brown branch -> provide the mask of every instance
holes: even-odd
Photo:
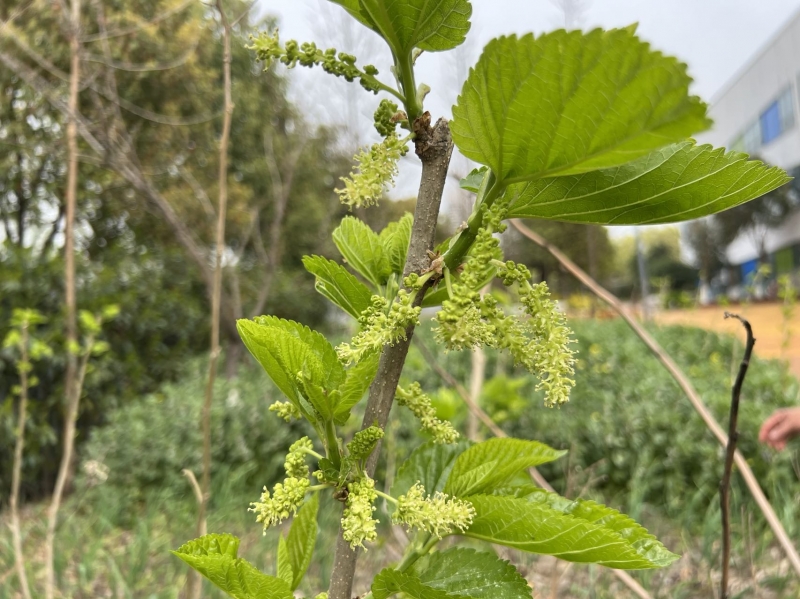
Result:
[[[711,432],[723,446],[727,446],[728,438],[688,379],[674,361],[632,315],[628,313],[619,299],[605,289],[589,276],[557,248],[516,219],[511,219],[511,223],[518,231],[551,254],[561,265],[566,270],[576,278],[593,293],[619,314],[647,346],[675,380]],[[796,572],[800,576],[800,556],[765,495],[745,458],[736,450],[734,459],[741,475]]]
[[[21,591],[24,599],[31,599],[31,593],[25,568],[22,541],[21,527],[18,508],[20,489],[22,459],[24,447],[25,425],[26,427],[29,383],[28,374],[29,368],[28,345],[29,333],[28,335],[29,323],[24,321],[21,325],[21,335],[20,344],[21,356],[19,372],[20,376],[20,401],[17,428],[17,437],[15,445],[12,474],[12,489],[9,503],[11,520],[10,525],[15,556],[15,565]]]
[[[755,342],[751,325],[747,320],[738,315],[725,312],[725,318],[735,318],[739,320],[746,330],[747,338],[744,355],[741,362],[738,374],[733,385],[729,421],[728,439],[723,474],[720,486],[720,500],[722,527],[722,568],[720,594],[721,599],[728,599],[730,554],[731,549],[730,512],[730,484],[738,435],[737,427],[739,406],[742,387],[749,365]]]
[[[420,273],[430,265],[428,252],[433,250],[436,226],[453,145],[447,121],[441,118],[432,129],[430,125],[430,114],[426,113],[414,122],[416,152],[422,163],[422,173],[410,244],[404,270],[405,274]],[[376,376],[370,388],[362,428],[370,427],[376,420],[382,429],[386,426],[398,383],[410,345],[414,329],[413,325],[406,332],[406,339],[389,346],[384,347]],[[343,538],[340,528],[336,546],[329,590],[329,599],[350,599],[358,554]],[[374,475],[380,450],[380,443],[367,461],[366,470],[369,477]],[[420,304],[424,295],[424,287],[417,297]]]
[[[217,217],[215,263],[213,282],[211,320],[211,343],[207,383],[202,413],[203,455],[203,466],[201,482],[202,500],[199,507],[197,528],[198,536],[202,536],[207,529],[206,516],[210,495],[211,461],[211,411],[215,379],[220,351],[220,330],[222,287],[222,262],[225,249],[225,230],[228,194],[228,150],[233,109],[231,75],[231,28],[222,5],[222,0],[215,0],[223,30],[224,118],[219,150],[219,176],[218,180],[219,194]],[[199,576],[192,576],[195,582],[191,585],[199,598],[200,591]]]
[[[78,177],[77,138],[78,91],[80,78],[80,48],[79,44],[81,5],[79,0],[72,0],[69,30],[70,58],[70,75],[68,107],[70,116],[66,130],[68,161],[66,200],[65,243],[66,338],[67,360],[65,391],[67,408],[64,426],[63,450],[51,503],[48,510],[48,521],[45,540],[45,599],[53,599],[55,592],[54,546],[58,513],[71,466],[80,392],[76,379],[76,361],[77,331],[75,275],[74,223],[76,210]]]

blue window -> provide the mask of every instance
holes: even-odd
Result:
[[[778,101],[774,101],[761,115],[760,118],[762,143],[766,144],[779,137],[782,132],[779,106]]]

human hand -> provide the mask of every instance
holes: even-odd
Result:
[[[796,407],[777,410],[765,421],[760,430],[759,437],[760,441],[769,445],[777,450],[783,450],[790,439],[800,433],[800,408]]]

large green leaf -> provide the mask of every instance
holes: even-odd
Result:
[[[349,418],[351,409],[362,399],[375,377],[378,368],[380,357],[380,352],[373,352],[360,360],[355,366],[347,370],[345,382],[340,388],[340,398],[334,409],[334,420],[336,424],[341,426],[345,424]]]
[[[315,288],[325,297],[355,318],[359,317],[362,312],[370,306],[371,294],[370,290],[353,275],[342,266],[335,262],[320,256],[303,256],[303,263],[307,271],[316,276]]]
[[[468,498],[477,512],[473,523],[465,534],[471,537],[534,553],[553,555],[564,560],[585,563],[596,563],[617,569],[647,569],[667,566],[678,558],[664,547],[657,539],[628,517],[604,506],[591,502],[565,500],[552,492],[536,491],[525,497],[490,495],[473,495]]]
[[[410,487],[419,482],[425,487],[427,493],[432,495],[436,492],[444,489],[445,483],[457,459],[470,445],[470,441],[462,440],[453,444],[439,444],[429,441],[415,449],[402,465],[399,470],[392,486],[392,494],[396,497],[407,492]]]
[[[605,31],[595,30],[588,33],[557,31],[536,38],[532,35],[501,37],[490,42],[466,81],[453,112],[452,133],[456,145],[466,157],[491,167],[499,182],[516,182],[549,176],[575,174],[624,164],[670,143],[680,141],[710,125],[703,102],[687,94],[691,80],[683,63],[652,50],[635,36],[633,28]]]
[[[746,155],[687,142],[670,145],[623,166],[570,176],[549,178],[510,186],[506,192],[512,198],[509,217],[528,217],[584,223],[616,225],[668,223],[697,218],[719,212],[761,196],[787,182],[789,178],[782,169],[769,167],[758,161],[748,161]]]
[[[203,575],[219,588],[235,599],[294,599],[288,584],[282,579],[264,574],[245,560],[237,557],[239,539],[227,534],[210,534],[188,542],[172,553]]]
[[[530,599],[532,594],[531,589],[526,581],[511,563],[500,559],[493,553],[481,552],[465,548],[453,548],[433,553],[417,561],[408,572],[417,576],[422,584],[453,594],[476,599]]]
[[[477,493],[490,492],[511,480],[522,470],[552,461],[564,455],[566,451],[559,451],[539,442],[508,438],[494,438],[474,445],[459,455],[444,487],[444,492],[456,496],[463,497]]]
[[[459,595],[452,595],[444,591],[422,584],[418,576],[410,573],[404,573],[387,567],[379,573],[372,582],[371,589],[374,599],[383,599],[400,592],[412,599],[457,599]]]
[[[356,12],[353,0],[332,0],[346,8],[350,14],[367,26],[378,32],[386,41],[396,57],[405,57],[416,47],[428,51],[440,51],[452,49],[463,43],[470,26],[471,6],[468,0],[360,0],[360,10]]]
[[[268,375],[279,389],[296,405],[301,405],[297,388],[296,377],[286,370],[279,358],[278,346],[270,337],[270,328],[247,319],[239,319],[237,323],[237,329],[242,340],[247,348],[253,356],[262,366]]]
[[[290,563],[288,548],[286,541],[283,535],[280,535],[279,540],[277,554],[277,577],[284,581],[289,585],[293,583],[294,576],[291,561]]]
[[[346,374],[333,347],[322,334],[296,322],[271,316],[259,316],[252,321],[263,327],[261,338],[263,343],[277,347],[278,359],[290,375],[296,375],[299,371],[308,370],[313,376],[314,382],[328,390],[336,389],[343,383]]]
[[[342,255],[349,264],[366,279],[376,286],[384,285],[392,271],[390,263],[377,234],[366,224],[355,217],[347,216],[333,232],[333,240]]]
[[[407,253],[410,242],[413,223],[413,215],[406,213],[400,220],[388,224],[379,234],[379,238],[390,263],[392,271],[398,275],[402,275],[404,270]]]
[[[318,532],[317,517],[319,505],[319,494],[315,493],[303,505],[293,519],[287,539],[288,558],[291,565],[293,576],[290,589],[295,590],[302,580],[311,562]]]

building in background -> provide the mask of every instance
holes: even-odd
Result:
[[[712,130],[698,136],[698,141],[747,153],[766,162],[783,168],[800,179],[800,11],[797,11],[771,39],[733,78],[711,101],[710,115],[715,122]],[[776,275],[793,274],[800,279],[800,211],[795,211],[778,227],[752,235],[742,235],[729,245],[726,252],[727,261],[733,268],[731,283],[747,281],[758,268],[759,242],[763,242]]]

